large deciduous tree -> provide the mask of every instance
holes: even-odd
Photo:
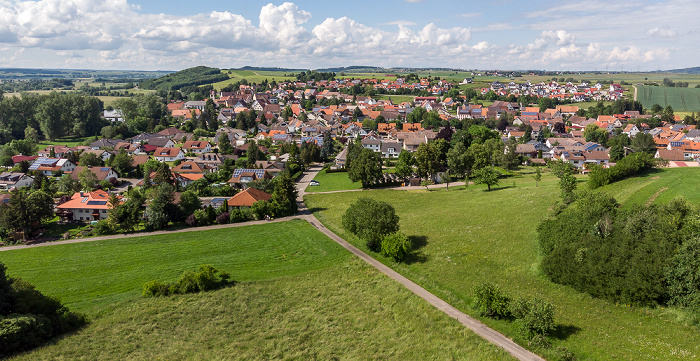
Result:
[[[354,182],[361,182],[363,187],[367,187],[374,183],[382,174],[382,161],[380,155],[367,148],[362,148],[350,164],[348,170],[348,177]]]
[[[361,240],[365,241],[368,247],[373,251],[377,251],[384,237],[399,231],[399,216],[395,214],[395,209],[388,203],[363,197],[359,199],[347,209],[342,218],[342,223],[344,228],[358,236]]]
[[[29,234],[40,227],[42,222],[53,217],[53,200],[50,195],[42,191],[35,191],[31,193],[25,189],[13,191],[9,202],[0,206],[0,223],[4,228],[16,231],[23,232],[23,238],[26,240]]]

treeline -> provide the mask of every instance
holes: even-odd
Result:
[[[37,79],[10,81],[3,81],[0,85],[0,90],[7,92],[16,92],[42,90],[69,90],[73,88],[74,84],[72,80],[66,79],[55,78],[49,80]]]
[[[655,167],[657,162],[653,155],[646,153],[635,153],[621,159],[613,166],[609,168],[604,168],[598,165],[594,165],[590,171],[588,183],[591,188],[595,189],[608,184],[616,182],[641,173]]]
[[[199,66],[180,71],[175,73],[169,74],[159,78],[144,80],[138,86],[143,89],[158,90],[178,90],[184,87],[215,83],[229,79],[228,75],[222,73],[220,69],[203,66]]]
[[[96,135],[109,122],[102,118],[103,103],[97,98],[78,95],[73,93],[64,93],[54,92],[42,95],[23,92],[22,97],[4,97],[0,99],[0,142],[7,143],[14,139],[24,139],[28,127],[32,128],[38,132],[38,137],[52,140],[66,136],[78,136],[82,137]]]
[[[336,75],[334,72],[319,72],[314,70],[310,70],[305,72],[303,71],[296,75],[296,80],[304,82],[313,81],[315,82],[325,80],[334,80]]]
[[[569,286],[596,297],[625,304],[650,306],[659,305],[672,305],[700,309],[700,211],[680,198],[665,205],[637,206],[623,210],[612,196],[598,192],[586,192],[579,195],[578,199],[558,214],[542,222],[538,227],[538,239],[542,257],[541,270],[553,282]]]

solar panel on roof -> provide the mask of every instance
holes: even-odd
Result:
[[[89,201],[88,200],[87,205],[106,205],[107,203],[107,201]]]
[[[99,169],[101,170],[99,171],[104,172],[109,171],[109,168],[107,167],[103,167]]]

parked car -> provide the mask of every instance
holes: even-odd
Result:
[[[314,180],[313,180],[309,182],[309,185],[312,186],[318,186],[321,184],[318,181]]]

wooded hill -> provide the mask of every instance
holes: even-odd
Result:
[[[180,89],[187,86],[195,86],[214,83],[230,79],[227,74],[222,73],[220,69],[203,66],[198,66],[163,76],[159,78],[146,80],[140,83],[139,86],[142,89],[157,90],[163,90],[167,91]]]

